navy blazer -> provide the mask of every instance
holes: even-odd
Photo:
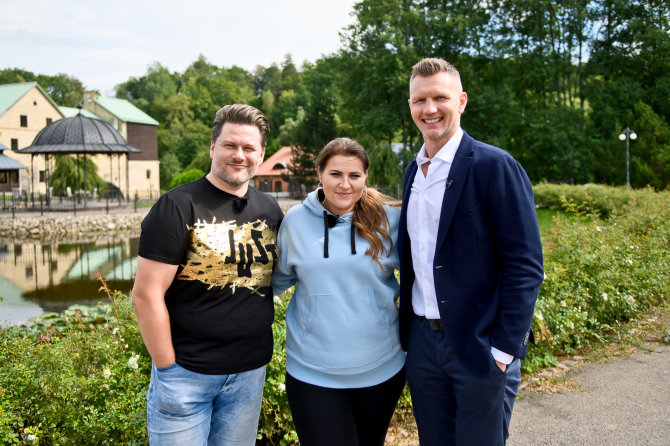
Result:
[[[458,358],[466,370],[475,375],[484,376],[491,372],[495,364],[490,351],[491,346],[520,359],[525,357],[535,303],[544,276],[541,243],[531,184],[524,170],[507,152],[476,140],[464,133],[450,170],[442,205],[433,266],[435,288],[442,324]],[[404,192],[398,239],[398,250],[400,261],[400,335],[403,348],[407,349],[410,320],[412,316],[412,287],[414,280],[410,241],[407,229],[407,208],[417,165],[414,159],[405,171],[403,185]]]

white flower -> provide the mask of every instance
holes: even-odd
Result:
[[[26,439],[28,440],[26,441],[32,442],[36,440],[36,436],[33,434],[29,434]]]
[[[282,391],[285,391],[285,385],[284,383],[280,383],[279,385],[279,389]]]
[[[132,369],[137,369],[138,367],[138,363],[139,355],[133,355],[128,361],[128,367],[130,367]]]
[[[596,230],[599,232],[602,232],[602,229],[598,226],[596,226]]]
[[[114,335],[119,331],[119,328],[117,327],[115,327],[112,332],[113,336]]]
[[[540,314],[539,312],[535,314],[535,316],[538,320],[543,321],[543,317],[541,313]]]
[[[280,304],[281,302],[281,298],[280,300],[279,296],[274,296],[274,298],[273,299],[275,304]]]
[[[626,261],[627,263],[632,265],[633,263],[634,262],[630,259],[627,259]]]
[[[111,375],[111,371],[108,369],[104,369],[103,372],[103,377],[105,378],[109,378]]]
[[[608,300],[608,296],[607,294],[603,292],[601,295],[601,298],[606,301]]]

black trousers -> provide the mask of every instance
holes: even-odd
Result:
[[[317,386],[300,381],[286,373],[286,390],[296,431],[302,446],[383,446],[388,428],[396,406],[405,384],[404,368],[387,381],[371,387],[338,389]]]

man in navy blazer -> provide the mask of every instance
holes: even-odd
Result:
[[[400,329],[401,343],[407,351],[406,370],[421,445],[504,445],[508,435],[508,426],[520,379],[520,359],[525,357],[528,341],[532,340],[531,325],[535,304],[543,277],[542,250],[531,184],[523,168],[506,151],[475,140],[460,128],[460,119],[468,100],[456,68],[442,59],[423,59],[414,66],[411,79],[409,104],[412,117],[425,141],[416,159],[409,164],[404,176],[404,196],[399,229],[398,250],[401,261]]]

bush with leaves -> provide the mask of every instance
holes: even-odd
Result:
[[[129,299],[114,293],[111,303],[100,304],[96,307],[72,307],[62,314],[47,313],[30,326],[0,329],[0,444],[97,444],[145,444],[146,392],[151,364],[141,339]]]
[[[199,169],[191,169],[183,172],[175,177],[169,185],[168,190],[178,186],[198,179],[205,175],[203,171]]]
[[[109,291],[110,303],[100,303],[96,307],[74,306],[61,313],[44,313],[30,325],[0,329],[0,445],[29,444],[34,445],[57,444],[146,444],[146,394],[150,378],[151,360],[142,342],[130,297]],[[272,445],[297,443],[284,386],[284,369],[285,309],[292,294],[275,297],[276,321],[273,327],[275,342],[272,362],[268,365],[258,437],[259,443]]]
[[[622,325],[656,305],[667,304],[670,279],[670,192],[655,192],[649,188],[632,192],[617,188],[629,200],[625,206],[611,208],[608,219],[601,219],[588,195],[586,203],[579,204],[564,198],[563,203],[566,213],[557,215],[551,228],[543,241],[545,270],[546,278],[541,288],[533,323],[537,344],[529,347],[528,360],[523,363],[526,370],[531,370],[554,363],[559,355],[573,354],[579,348],[594,342],[603,342],[622,334]]]
[[[584,203],[588,202],[590,207],[602,217],[607,217],[614,209],[621,209],[627,205],[633,196],[644,192],[639,190],[635,190],[625,187],[617,187],[595,184],[576,185],[562,184],[539,183],[533,187],[535,203],[538,208],[551,209],[563,209],[563,198],[578,205]]]

